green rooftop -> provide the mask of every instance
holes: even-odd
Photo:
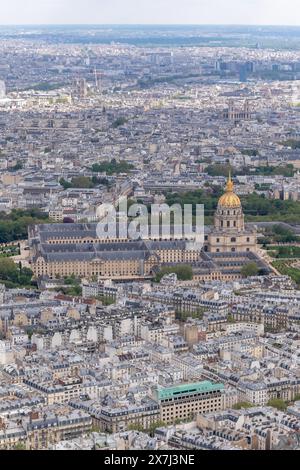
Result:
[[[203,381],[194,383],[184,384],[172,387],[162,388],[157,388],[157,399],[160,400],[170,399],[179,397],[201,393],[224,390],[224,384],[215,384],[209,381]]]

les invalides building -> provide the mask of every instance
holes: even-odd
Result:
[[[252,252],[256,253],[257,239],[257,232],[255,228],[245,225],[244,215],[240,198],[234,193],[234,186],[230,174],[226,186],[226,191],[219,200],[217,209],[215,214],[213,227],[208,227],[206,231],[205,242],[205,251],[212,253],[219,253]]]
[[[270,273],[270,267],[257,255],[257,233],[255,227],[245,224],[243,211],[240,199],[235,193],[231,176],[229,176],[224,194],[219,200],[214,220],[214,226],[205,228],[204,244],[203,248],[190,248],[188,242],[184,239],[174,239],[152,238],[135,240],[112,238],[99,239],[97,235],[97,224],[76,223],[72,224],[48,224],[29,227],[29,242],[31,258],[31,265],[35,274],[38,279],[62,277],[74,275],[80,278],[93,279],[110,279],[118,281],[151,279],[163,266],[190,265],[193,271],[193,280],[198,281],[222,280],[227,281],[242,278],[241,269],[250,262],[255,262],[260,272],[266,274]]]

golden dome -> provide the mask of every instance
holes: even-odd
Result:
[[[219,201],[218,206],[224,208],[234,208],[239,207],[241,206],[241,202],[239,197],[234,193],[234,185],[231,179],[231,174],[229,174],[229,176],[226,187],[226,193],[220,197]]]

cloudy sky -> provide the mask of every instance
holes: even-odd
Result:
[[[300,25],[300,0],[294,0],[0,0],[0,24],[82,24],[86,23],[95,24],[213,24],[261,24]]]

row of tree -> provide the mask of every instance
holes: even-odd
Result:
[[[300,219],[300,202],[290,200],[286,201],[280,200],[273,200],[267,199],[264,195],[260,195],[256,193],[254,193],[241,197],[241,201],[246,218],[247,221],[274,221],[292,223],[298,223]],[[214,214],[217,207],[219,198],[223,193],[225,189],[218,187],[211,187],[204,190],[191,191],[184,193],[166,193],[166,203],[170,205],[179,204],[183,207],[186,204],[192,204],[195,212],[197,204],[204,204],[205,216],[210,217]]]
[[[70,182],[62,178],[59,181],[60,185],[66,190],[67,189],[73,188],[84,189],[92,189],[99,186],[100,185],[110,186],[111,185],[110,181],[106,178],[102,177],[104,178],[94,176],[92,177],[79,176],[77,177],[73,177]]]
[[[20,262],[19,265],[15,264],[13,260],[9,258],[0,258],[0,283],[4,283],[6,286],[11,288],[16,287],[29,287],[31,284],[33,273],[29,268],[23,267]]]
[[[0,211],[0,243],[6,243],[19,240],[26,239],[28,235],[28,226],[33,224],[46,223],[50,222],[47,215],[35,209],[27,210],[14,209],[8,214]]]
[[[238,168],[233,167],[231,170],[233,176],[250,175],[256,174],[254,175],[272,176],[279,175],[287,177],[293,177],[296,171],[292,164],[286,164],[288,165],[276,166],[261,166],[253,168],[248,167]],[[205,171],[211,176],[215,177],[220,176],[227,177],[229,172],[229,168],[228,164],[212,164],[207,167]],[[255,150],[246,150],[242,153],[249,155],[256,155]]]
[[[104,173],[104,172],[108,175],[118,174],[123,173],[127,173],[131,171],[134,167],[133,165],[128,163],[125,161],[121,161],[117,162],[115,158],[110,161],[102,162],[93,164],[91,168],[93,172]]]

